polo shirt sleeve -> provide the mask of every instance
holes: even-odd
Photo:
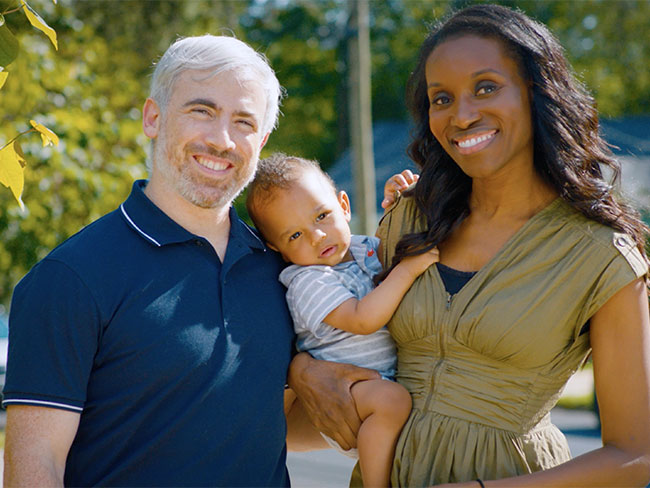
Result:
[[[86,388],[99,340],[101,329],[98,308],[89,288],[75,271],[60,261],[46,258],[35,266],[14,290],[10,312],[8,361],[3,406],[19,404],[50,407],[79,412],[83,410],[86,397]]]
[[[334,271],[326,267],[306,267],[292,279],[287,292],[287,302],[293,318],[296,332],[305,329],[310,331],[318,338],[331,331],[331,327],[321,325],[324,318],[332,311],[348,299],[356,297],[341,282]]]

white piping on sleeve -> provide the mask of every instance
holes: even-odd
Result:
[[[159,247],[161,247],[161,244],[152,237],[147,234],[140,229],[133,221],[127,213],[125,209],[123,203],[122,205],[121,203],[120,208],[123,214],[130,224],[143,236]]]
[[[3,405],[22,404],[34,405],[35,404],[54,407],[61,407],[81,412],[83,411],[83,408],[70,405],[53,402],[44,401],[28,399],[8,399],[3,401]]]

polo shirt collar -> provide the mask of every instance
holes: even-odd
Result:
[[[154,204],[143,192],[148,180],[136,180],[133,185],[131,193],[125,202],[120,206],[119,210],[129,226],[133,228],[140,236],[152,244],[160,247],[164,245],[189,241],[199,238],[179,225]],[[239,219],[235,209],[231,206],[229,213],[231,223],[228,248],[233,243],[239,243],[254,249],[266,250],[266,247],[254,231]]]

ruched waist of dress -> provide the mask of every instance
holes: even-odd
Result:
[[[542,425],[545,418],[556,403],[566,381],[558,379],[550,379],[540,375],[530,374],[525,375],[518,371],[510,371],[504,368],[498,370],[484,364],[469,364],[451,360],[440,360],[433,367],[418,369],[410,368],[405,373],[400,367],[397,378],[412,394],[414,408],[423,412],[431,412],[522,434]]]

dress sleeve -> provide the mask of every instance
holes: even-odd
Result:
[[[624,234],[613,232],[609,254],[610,258],[594,285],[587,300],[580,323],[584,323],[596,313],[610,298],[628,284],[637,279],[648,275],[648,264],[636,246],[632,238]],[[578,329],[575,334],[580,334]]]
[[[324,328],[320,325],[324,318],[332,311],[348,299],[355,297],[351,291],[346,288],[331,269],[326,267],[306,267],[291,280],[286,297],[294,322],[295,331],[299,334],[301,330],[308,330],[317,337],[321,337],[327,331],[332,329],[328,326]]]
[[[10,310],[8,362],[3,405],[22,404],[57,408],[78,412],[82,412],[86,398],[86,388],[100,337],[101,329],[98,309],[90,291],[77,274],[66,265],[56,260],[46,259],[35,266],[15,289]]]
[[[425,227],[424,220],[418,210],[413,197],[409,197],[399,196],[396,201],[384,214],[379,223],[376,235],[381,240],[381,244],[379,248],[379,259],[384,270],[390,267],[397,243],[399,242],[403,235],[414,232],[421,232]]]

